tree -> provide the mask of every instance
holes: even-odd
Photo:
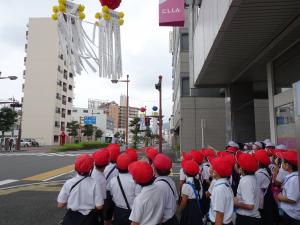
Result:
[[[71,121],[71,122],[67,124],[67,132],[69,136],[73,137],[74,142],[75,140],[75,139],[78,135],[79,123],[76,121]]]
[[[98,138],[101,139],[103,135],[103,131],[101,129],[97,129],[95,133],[95,137],[97,141]]]
[[[140,119],[138,118],[134,118],[134,119],[130,121],[130,123],[129,127],[131,127],[130,132],[133,133],[133,148],[136,148],[138,143],[140,139],[138,135],[141,131],[140,130],[140,123],[139,125]]]
[[[84,128],[82,132],[84,137],[85,136],[88,137],[89,140],[93,135],[94,133],[94,129],[93,125],[84,125]]]
[[[4,133],[10,130],[13,125],[17,122],[17,112],[16,112],[10,108],[6,107],[2,107],[0,111],[0,130],[2,133],[2,137],[0,146],[0,150],[2,148],[2,144],[4,140]]]

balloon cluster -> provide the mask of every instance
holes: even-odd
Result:
[[[102,14],[101,12],[97,12],[95,15],[95,18],[98,20],[102,18],[102,16],[104,20],[109,21],[111,17],[110,10],[110,8],[106,5],[102,7]],[[120,26],[124,24],[124,14],[123,12],[119,12],[117,16],[118,16],[118,23]]]
[[[58,18],[58,13],[65,13],[67,12],[66,7],[66,0],[58,0],[59,5],[57,6],[53,6],[52,11],[53,13],[51,17],[53,20],[57,20]],[[85,11],[85,6],[80,4],[78,6],[78,16],[80,20],[84,20],[86,16],[85,17],[84,9]]]
[[[100,0],[101,5],[103,6],[107,6],[108,8],[113,10],[119,7],[121,2],[121,0]]]

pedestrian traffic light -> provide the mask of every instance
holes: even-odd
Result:
[[[145,117],[145,126],[150,126],[150,122],[151,118],[149,117]]]
[[[22,104],[18,103],[17,103],[10,104],[10,107],[15,108],[21,108],[22,106]]]

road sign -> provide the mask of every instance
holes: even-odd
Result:
[[[96,116],[84,116],[84,125],[95,125],[96,123]]]

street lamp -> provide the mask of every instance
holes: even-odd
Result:
[[[125,80],[112,80],[110,81],[114,84],[120,83],[118,82],[123,82],[127,83],[127,88],[126,105],[126,119],[125,123],[126,121],[125,127],[126,133],[125,140],[126,150],[128,147],[128,127],[129,111],[129,98],[128,91],[130,79],[129,81],[129,75],[127,75],[127,79]]]
[[[159,92],[159,152],[162,152],[162,77],[160,74],[159,79],[159,81],[156,85],[155,83],[155,87]]]
[[[19,77],[13,76],[1,77],[1,70],[0,72],[0,79],[6,79],[15,80]]]

